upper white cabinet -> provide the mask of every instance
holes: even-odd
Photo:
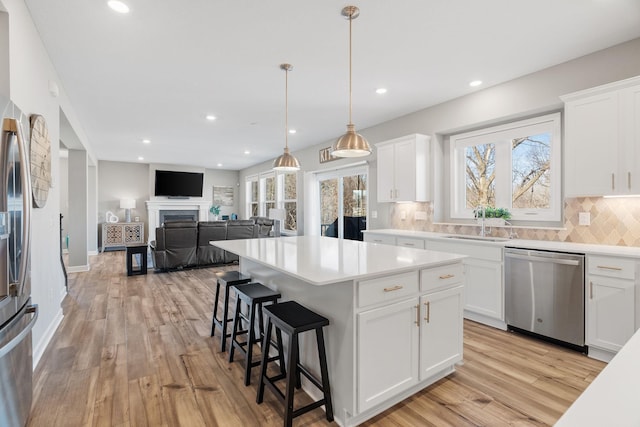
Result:
[[[426,201],[430,200],[429,183],[429,137],[425,135],[414,134],[376,144],[378,164],[377,177],[377,192],[378,202],[415,201]]]
[[[565,196],[569,197],[582,196],[640,194],[640,125],[640,76],[630,79],[574,93],[561,97],[565,104],[565,151],[564,156]]]

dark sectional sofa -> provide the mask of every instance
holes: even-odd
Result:
[[[253,217],[247,220],[199,221],[168,221],[161,227],[156,228],[156,240],[151,242],[150,246],[155,269],[165,270],[224,264],[228,264],[238,261],[237,256],[209,244],[209,241],[269,237],[272,232],[274,221],[268,218],[260,217]]]

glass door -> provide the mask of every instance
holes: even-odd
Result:
[[[366,229],[367,195],[367,170],[362,168],[336,171],[318,175],[320,202],[320,234],[324,236],[354,240],[363,240],[362,230]]]

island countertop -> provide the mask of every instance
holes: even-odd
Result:
[[[427,268],[450,263],[461,260],[465,256],[454,254],[386,245],[318,236],[293,236],[288,237],[211,241],[210,244],[266,266],[298,278],[314,285],[326,285],[351,280],[361,279],[378,275],[413,270],[419,267]]]

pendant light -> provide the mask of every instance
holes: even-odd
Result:
[[[292,70],[292,64],[280,64],[280,68],[285,71],[285,144],[284,153],[275,159],[273,163],[273,169],[281,171],[296,171],[300,169],[300,165],[298,160],[294,156],[290,154],[288,146],[288,136],[289,132],[288,125],[288,72]]]
[[[341,14],[349,20],[349,123],[347,126],[347,132],[336,141],[332,148],[332,155],[339,157],[359,157],[371,154],[371,149],[365,138],[356,133],[354,124],[352,122],[352,31],[352,21],[359,16],[359,8],[355,6],[347,6],[342,9]]]

